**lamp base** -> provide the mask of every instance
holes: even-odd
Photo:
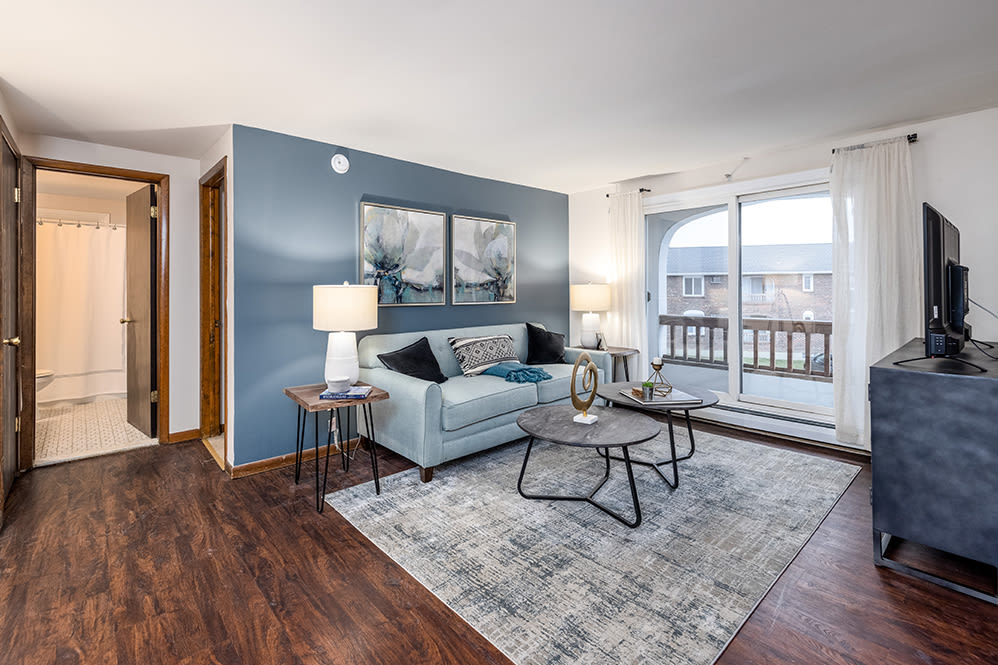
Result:
[[[330,332],[328,336],[327,350],[325,362],[324,379],[330,390],[344,389],[349,386],[355,384],[359,378],[359,367],[355,332]]]
[[[582,315],[580,345],[585,348],[594,349],[598,346],[598,335],[600,324],[600,314],[593,312],[587,312]]]

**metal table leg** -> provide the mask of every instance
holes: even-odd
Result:
[[[642,519],[639,502],[630,459],[626,446],[621,446],[629,483],[635,518],[631,521],[597,501],[593,498],[608,480],[610,472],[610,455],[604,456],[605,464],[604,475],[598,484],[586,495],[571,496],[567,495],[542,495],[528,494],[522,490],[522,484],[535,437],[531,436],[526,450],[517,485],[518,493],[526,499],[577,501],[584,501],[596,507],[632,529],[640,525]]]
[[[695,452],[695,441],[688,409],[684,411],[690,442],[690,451],[682,456],[677,456],[674,435],[672,411],[665,411],[667,419],[671,457],[660,461],[630,460],[633,464],[650,467],[656,471],[667,485],[676,490],[679,484],[678,467],[678,462],[691,458]],[[662,471],[660,467],[672,464],[672,480],[670,481]],[[609,456],[609,449],[598,449],[599,454],[604,457],[608,456],[615,460],[623,461],[623,457]]]
[[[296,417],[296,446],[295,469],[295,484],[299,482],[303,454],[304,436],[304,431],[305,423],[302,418],[303,409],[298,405]],[[307,412],[304,417],[307,421]]]
[[[362,405],[363,414],[368,436],[364,437],[368,442],[373,474],[376,490],[376,494],[380,494],[380,482],[376,448],[377,444],[373,425],[374,421],[370,402]]]

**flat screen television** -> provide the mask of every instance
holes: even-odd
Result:
[[[927,203],[923,203],[924,249],[925,340],[926,348],[925,354],[929,357],[952,356],[959,354],[970,337],[970,327],[965,318],[968,307],[968,269],[960,264],[960,236],[958,228]]]

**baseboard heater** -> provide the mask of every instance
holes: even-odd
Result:
[[[712,408],[747,415],[762,417],[805,425],[819,427],[834,430],[835,426],[834,424],[793,416],[762,411],[749,408],[721,404],[717,404]]]

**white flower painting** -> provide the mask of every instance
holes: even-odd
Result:
[[[452,266],[453,304],[512,303],[516,302],[515,275],[515,223],[452,215],[452,241],[453,251]]]
[[[434,212],[367,203],[361,203],[363,269],[362,283],[378,286],[379,305],[432,305],[445,303],[445,213]]]

